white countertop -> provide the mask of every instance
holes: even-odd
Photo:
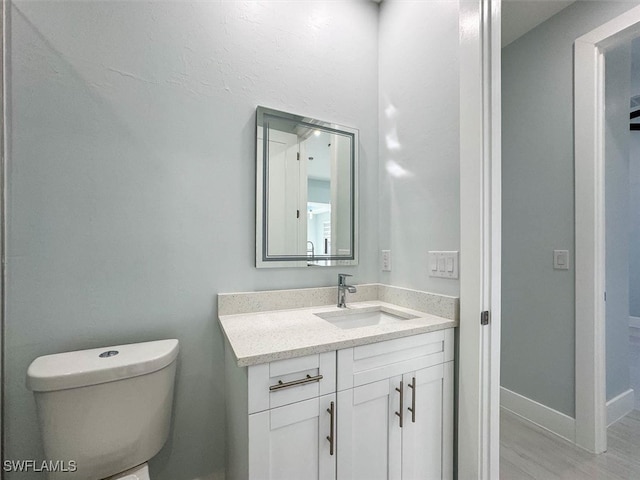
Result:
[[[419,334],[458,326],[458,321],[449,319],[375,300],[377,301],[356,302],[348,304],[348,309],[353,310],[375,306],[379,306],[416,316],[396,323],[376,325],[347,329],[342,329],[315,315],[316,313],[337,312],[345,312],[335,306],[324,306],[218,316],[220,324],[240,367],[255,365],[283,359],[291,358],[372,343],[407,336]]]

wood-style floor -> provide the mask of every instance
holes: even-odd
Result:
[[[502,409],[501,418],[501,427],[500,476],[501,480],[535,479],[540,480],[570,479],[583,480],[598,480],[609,479],[640,480],[640,411],[636,410],[608,428],[608,451],[600,455],[593,455],[546,431],[524,422],[518,417]]]

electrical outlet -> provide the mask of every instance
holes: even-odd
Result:
[[[382,258],[381,265],[382,271],[389,272],[391,271],[391,251],[389,250],[382,250]]]

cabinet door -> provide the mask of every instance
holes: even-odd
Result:
[[[338,392],[338,475],[341,480],[401,480],[401,430],[399,426],[399,417],[395,414],[399,411],[400,395],[396,388],[400,386],[402,376],[398,376]]]
[[[404,423],[402,431],[402,480],[425,480],[452,479],[453,475],[453,361],[438,365],[422,369],[415,372],[403,375],[404,391]]]
[[[335,393],[249,415],[249,480],[334,480],[336,473],[336,441],[335,434],[333,440],[334,448],[332,453],[330,442],[327,438],[335,431],[336,410]]]

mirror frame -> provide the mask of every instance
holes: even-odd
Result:
[[[358,264],[358,169],[359,147],[359,133],[357,129],[260,106],[256,107],[256,143],[255,147],[256,167],[256,268],[283,267],[338,266],[349,266]],[[268,255],[266,242],[268,225],[267,220],[268,160],[268,137],[266,133],[265,116],[277,117],[289,121],[295,122],[307,127],[351,137],[351,155],[350,202],[351,234],[350,255],[314,255],[315,263],[309,263],[310,257],[306,255]],[[262,157],[258,158],[258,139],[262,129]]]

